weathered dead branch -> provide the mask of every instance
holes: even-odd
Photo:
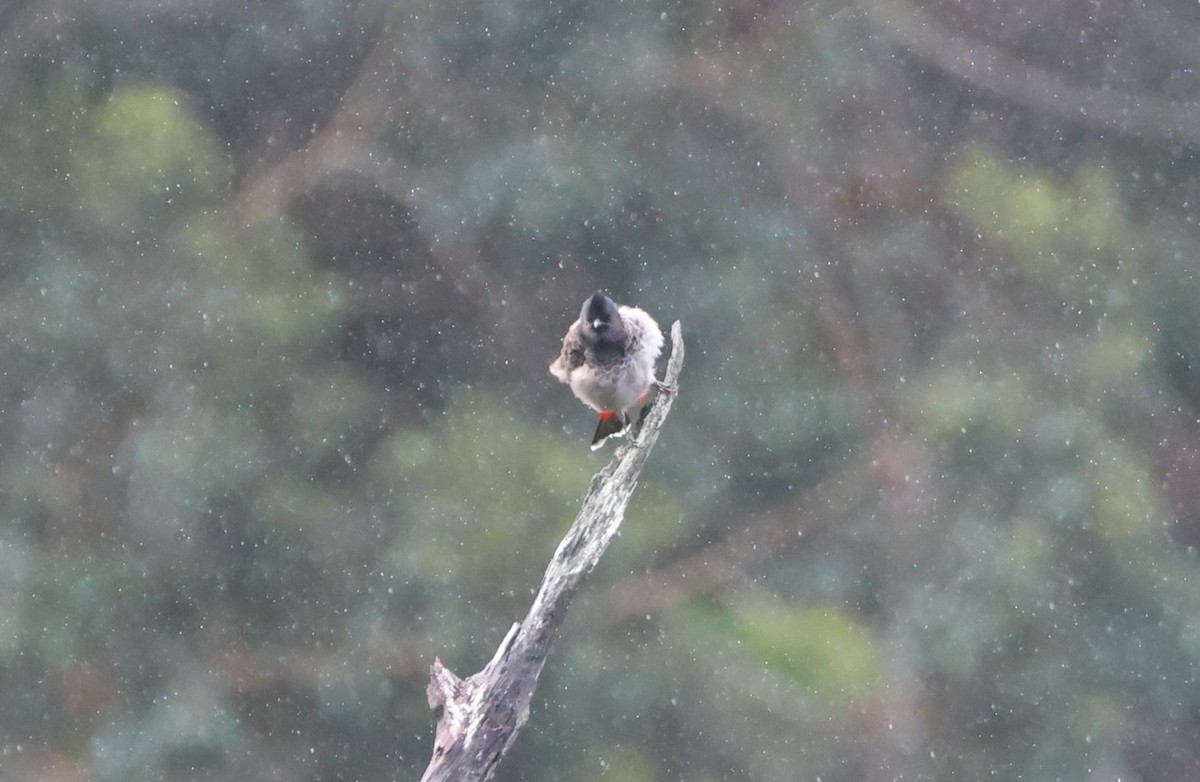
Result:
[[[609,464],[593,478],[577,517],[550,561],[526,619],[513,625],[489,663],[479,672],[462,680],[437,660],[433,663],[428,691],[430,706],[439,712],[433,755],[422,781],[482,782],[490,777],[528,718],[530,702],[556,630],[565,617],[569,603],[583,581],[599,561],[623,520],[623,515],[643,467],[676,396],[684,354],[680,323],[676,321],[671,328],[672,350],[664,381],[675,392],[659,395],[637,435],[617,450]]]

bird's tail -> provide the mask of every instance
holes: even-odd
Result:
[[[603,446],[604,442],[611,436],[620,436],[624,434],[625,422],[625,417],[621,412],[602,411],[598,413],[599,421],[592,442],[592,449],[595,450]]]

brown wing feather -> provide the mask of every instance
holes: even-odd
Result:
[[[585,347],[582,336],[580,322],[576,321],[571,326],[563,339],[561,351],[559,355],[549,367],[550,372],[562,382],[569,382],[569,376],[572,371],[582,365],[585,360]]]

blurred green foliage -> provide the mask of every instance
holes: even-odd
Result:
[[[380,2],[128,6],[107,0],[64,10],[22,1],[0,15],[0,779],[417,779],[433,745],[424,685],[435,654],[463,676],[481,667],[522,612],[604,454],[587,450],[593,419],[545,370],[583,298],[598,288],[683,326],[690,351],[677,405],[614,544],[571,610],[525,728],[498,780],[1192,779],[1200,775],[1200,592],[1200,352],[1195,148],[1186,128],[1138,136],[1088,114],[1083,88],[1191,103],[1197,86],[1169,25],[1173,4],[1046,14],[1036,4],[927,3],[900,11],[940,14],[923,34],[977,42],[1025,69],[989,88],[879,22],[884,4],[736,2],[398,4]],[[1031,94],[1054,84],[1079,85],[1080,114],[1050,114]]]
[[[217,194],[228,186],[228,165],[215,140],[193,115],[180,105],[187,97],[166,88],[147,84],[124,87],[112,92],[102,104],[89,110],[87,128],[70,151],[71,159],[66,175],[73,183],[81,203],[101,229],[158,232],[174,228],[177,219],[205,206],[214,206]]]
[[[947,171],[946,201],[981,230],[991,241],[1011,246],[1014,260],[1035,280],[1047,286],[1072,306],[1109,318],[1123,313],[1132,294],[1129,281],[1121,279],[1120,252],[1128,238],[1114,179],[1101,162],[1076,172],[1069,182],[1060,183],[1052,176],[1008,164],[994,152],[982,147],[963,150]]]
[[[758,665],[789,679],[829,701],[852,703],[857,694],[877,684],[882,673],[867,629],[857,626],[853,618],[844,615],[835,607],[812,607],[795,608],[779,601],[761,598],[739,602],[731,611],[696,605],[680,612],[679,632],[689,634],[697,649],[711,643],[738,647]]]

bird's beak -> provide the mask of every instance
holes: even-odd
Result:
[[[601,319],[595,319],[592,325],[595,330],[600,330],[604,323]]]

